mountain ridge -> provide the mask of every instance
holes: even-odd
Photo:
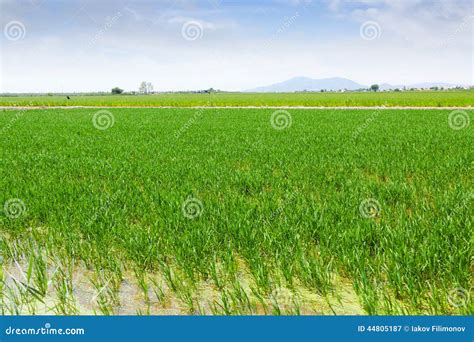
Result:
[[[264,86],[257,87],[252,89],[246,90],[243,92],[287,92],[310,91],[317,91],[326,90],[330,91],[347,90],[367,89],[371,85],[365,85],[346,78],[336,77],[317,79],[299,76],[301,77],[294,77],[284,81]],[[383,83],[379,84],[380,90],[403,89],[404,87],[409,88],[423,88],[438,87],[451,88],[462,85],[443,82],[425,82],[406,85],[392,85],[388,83]]]

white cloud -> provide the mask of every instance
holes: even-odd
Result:
[[[104,20],[96,23],[80,18],[67,24],[74,29],[66,31],[63,26],[57,26],[60,20],[50,21],[39,16],[24,19],[28,30],[25,40],[16,42],[2,41],[2,91],[16,92],[31,91],[108,91],[115,86],[135,91],[142,80],[151,81],[157,90],[186,90],[212,87],[227,90],[243,90],[284,80],[295,76],[322,77],[346,77],[363,84],[382,83],[402,84],[435,81],[468,84],[473,84],[472,37],[472,20],[463,21],[472,9],[462,1],[457,2],[365,0],[332,0],[325,3],[332,12],[326,14],[327,23],[314,20],[313,11],[323,11],[318,5],[299,12],[296,20],[267,44],[271,34],[278,31],[284,21],[284,13],[269,12],[264,16],[256,16],[253,20],[245,15],[253,12],[246,7],[239,12],[226,11],[222,4],[218,9],[201,8],[190,10],[175,7],[166,11],[138,7],[130,8],[110,7],[95,16]],[[198,20],[205,30],[202,39],[190,42],[182,38],[182,25],[189,20]],[[367,41],[359,36],[359,26],[368,19],[380,23],[382,33],[379,39]],[[91,45],[98,29],[104,26],[106,18],[119,11],[124,15]],[[286,12],[289,18],[298,10],[291,6],[300,5],[300,1],[286,1],[290,6]],[[20,14],[8,11],[8,18],[22,18]]]

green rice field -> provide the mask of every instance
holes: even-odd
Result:
[[[290,93],[219,93],[203,94],[181,93],[165,93],[153,95],[97,95],[93,96],[77,95],[71,95],[69,100],[66,95],[40,96],[0,96],[0,106],[25,106],[29,105],[38,106],[108,106],[112,107],[131,106],[151,107],[156,106],[190,107],[198,106],[327,106],[408,106],[421,107],[425,106],[438,107],[461,107],[474,106],[474,90],[451,90],[449,91],[419,91],[397,92],[348,92],[344,93],[336,92],[326,92],[322,93],[312,92]]]
[[[474,314],[472,298],[473,246],[472,203],[473,193],[473,110],[328,109],[109,108],[0,110],[0,230],[1,236],[0,307],[3,314],[280,314]],[[202,105],[234,105],[349,105],[471,106],[474,102],[471,91],[431,93],[423,97],[419,93],[337,94],[186,95],[126,96],[108,97],[80,96],[68,102],[62,97],[0,98],[0,105],[23,104],[44,105],[136,105]]]

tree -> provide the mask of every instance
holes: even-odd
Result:
[[[114,94],[122,94],[124,90],[118,87],[114,87],[113,89],[112,87],[111,93]]]
[[[143,94],[148,94],[153,92],[153,86],[151,82],[142,81],[139,88],[139,92]]]
[[[143,81],[140,85],[139,89],[139,93],[146,94],[147,89],[147,85],[145,81]]]
[[[147,93],[152,93],[153,91],[153,86],[151,82],[147,82],[146,84],[147,88]]]
[[[377,84],[373,84],[372,86],[371,84],[370,90],[376,92],[379,90],[379,85]]]

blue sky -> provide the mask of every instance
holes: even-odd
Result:
[[[411,0],[311,0],[248,1],[204,0],[200,1],[172,0],[139,1],[125,0],[112,1],[88,0],[0,0],[1,46],[1,69],[0,92],[97,91],[108,91],[115,86],[135,91],[143,80],[152,82],[156,90],[192,90],[212,87],[225,90],[243,90],[282,81],[297,76],[318,78],[331,77],[346,77],[363,84],[381,83],[404,84],[435,81],[468,84],[473,84],[473,1]]]

